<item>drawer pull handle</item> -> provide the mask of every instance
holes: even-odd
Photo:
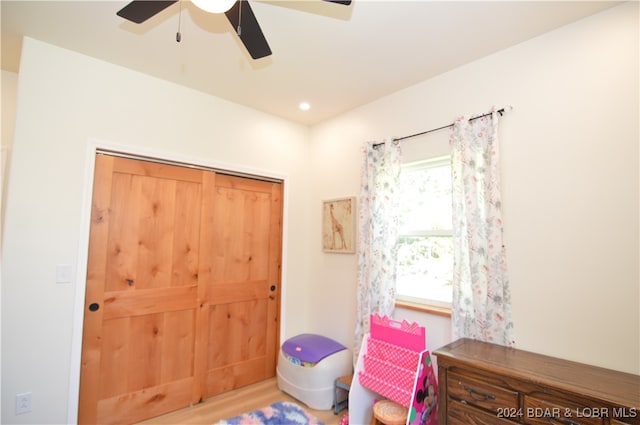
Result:
[[[548,420],[549,424],[554,424],[558,422],[563,424],[570,425],[580,425],[580,423],[565,418],[554,416]]]
[[[476,390],[476,389],[466,386],[464,386],[464,388],[470,395],[473,400],[478,401],[494,400],[495,396],[491,394]]]

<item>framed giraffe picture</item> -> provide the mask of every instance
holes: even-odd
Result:
[[[356,235],[356,197],[341,198],[322,201],[322,248],[324,252],[333,253],[355,253]]]

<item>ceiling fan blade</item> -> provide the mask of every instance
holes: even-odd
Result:
[[[117,15],[123,18],[138,24],[143,22],[170,6],[179,0],[134,0],[117,12]]]
[[[227,18],[243,43],[245,47],[253,59],[257,59],[271,55],[271,50],[267,42],[255,16],[247,0],[238,0],[229,11],[225,12]]]
[[[345,5],[349,5],[351,4],[351,0],[323,0],[325,1],[340,4]]]

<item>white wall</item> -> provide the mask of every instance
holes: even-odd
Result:
[[[1,74],[1,82],[0,86],[1,100],[1,118],[0,127],[1,131],[0,136],[1,159],[0,172],[0,237],[1,239],[4,218],[5,206],[5,198],[7,171],[10,166],[10,154],[13,141],[13,136],[15,117],[15,108],[17,93],[17,81],[18,77],[16,73],[5,71],[3,70]]]
[[[17,93],[17,81],[18,77],[16,73],[8,72],[3,70],[1,74],[0,91],[1,97],[0,146],[0,253],[2,246],[6,200],[5,196],[7,183],[8,170],[10,166],[10,154],[13,141],[13,136],[15,117],[15,109]],[[2,296],[0,291],[0,326],[2,322]],[[3,345],[0,340],[0,365],[2,360],[1,350]],[[2,257],[0,254],[0,276],[2,268]]]
[[[91,183],[86,177],[88,162],[88,146],[97,141],[157,152],[184,160],[251,170],[286,177],[286,228],[284,281],[285,328],[283,338],[307,330],[308,235],[310,228],[307,217],[309,176],[304,159],[309,157],[309,129],[247,108],[30,39],[25,39],[18,85],[17,108],[4,233],[2,287],[2,423],[63,423],[67,421],[67,407],[70,381],[76,288],[83,297],[84,279],[80,272],[85,265],[78,264],[79,252],[86,252],[86,240],[82,240],[83,230],[83,196]],[[33,392],[33,413],[14,416],[14,395],[23,392]],[[55,284],[56,264],[72,264],[76,270],[73,284]]]
[[[477,61],[361,107],[312,129],[312,163],[315,205],[330,197],[359,194],[360,147],[364,141],[411,134],[450,123],[459,115],[487,112],[492,106],[511,105],[515,108],[500,120],[505,238],[512,290],[516,342],[519,348],[640,374],[640,317],[638,225],[639,65],[638,2],[629,2]],[[325,333],[337,328],[343,340],[350,340],[355,316],[356,257],[319,254],[312,260],[313,297],[314,329]],[[451,323],[439,317],[398,310],[397,316],[414,318],[426,326],[430,349],[434,350],[451,338],[446,329]],[[441,136],[435,134],[403,141],[403,148],[411,152]],[[313,209],[315,224],[320,222],[319,209]]]

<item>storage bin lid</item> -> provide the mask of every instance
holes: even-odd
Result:
[[[312,334],[301,334],[285,341],[282,348],[285,353],[304,362],[312,363],[316,363],[328,356],[347,348],[336,341],[320,335]]]

